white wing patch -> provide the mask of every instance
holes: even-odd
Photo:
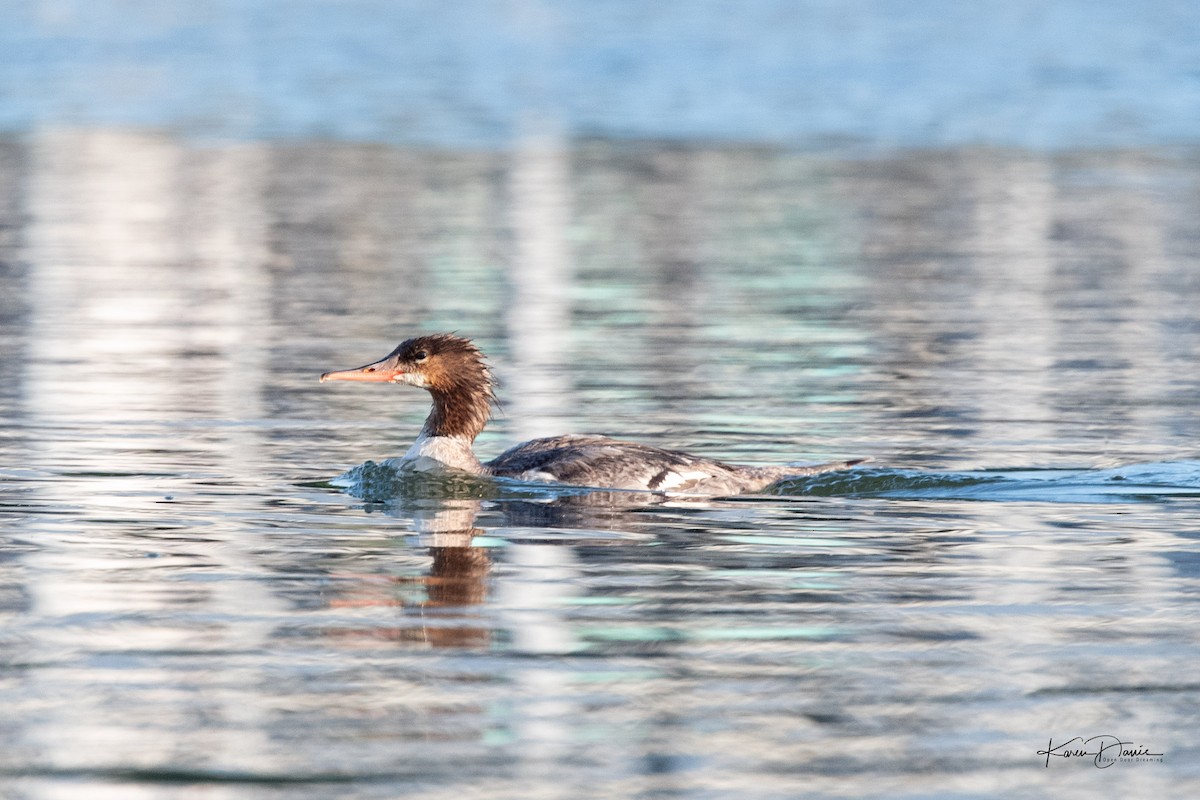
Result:
[[[519,474],[518,479],[526,481],[556,483],[560,482],[557,476],[545,471],[539,470],[527,470]]]
[[[656,475],[647,488],[656,491],[668,491],[683,486],[710,479],[713,475],[707,471],[697,471],[693,470],[684,472],[668,471]]]

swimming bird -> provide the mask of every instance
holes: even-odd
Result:
[[[472,445],[491,417],[496,388],[484,355],[471,340],[452,334],[432,334],[405,340],[383,359],[358,368],[324,373],[320,381],[386,382],[405,384],[425,389],[432,395],[432,410],[415,442],[399,462],[402,469],[427,470],[451,469],[479,475],[600,488],[679,494],[724,495],[758,491],[783,479],[845,469],[868,459],[847,460],[807,466],[752,466],[726,463],[677,451],[595,435],[568,435],[536,439],[514,446],[488,462],[479,462]]]

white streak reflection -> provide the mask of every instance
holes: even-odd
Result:
[[[510,202],[513,239],[513,256],[507,272],[512,295],[505,311],[510,343],[510,366],[504,373],[511,434],[518,440],[561,433],[568,429],[569,416],[561,406],[568,389],[563,368],[568,346],[567,335],[570,328],[570,303],[571,259],[566,233],[570,217],[569,163],[566,144],[559,135],[545,134],[524,138],[513,152],[510,176]]]

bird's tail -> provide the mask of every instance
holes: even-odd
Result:
[[[753,478],[759,490],[782,480],[848,469],[873,460],[869,457],[860,458],[809,465],[750,467],[746,468],[743,474]]]

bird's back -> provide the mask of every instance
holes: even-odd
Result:
[[[532,440],[511,448],[484,465],[489,473],[499,477],[611,489],[719,495],[758,490],[786,477],[844,468],[856,462],[841,462],[810,467],[753,467],[730,464],[677,451],[599,436],[570,435]]]

